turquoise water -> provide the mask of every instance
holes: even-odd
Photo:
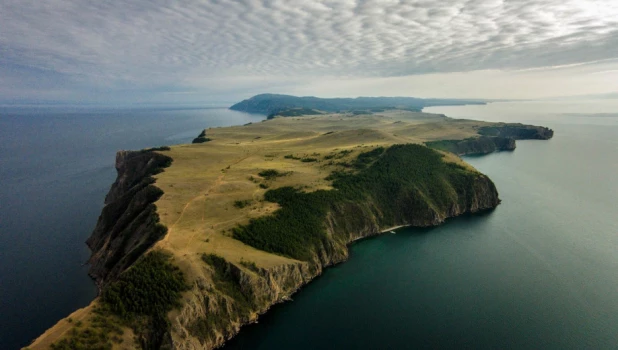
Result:
[[[294,296],[294,301],[276,306],[227,345],[225,349],[331,349],[352,348],[375,349],[420,348],[541,348],[549,349],[615,348],[618,342],[618,182],[618,100],[497,103],[486,106],[438,107],[426,110],[454,117],[499,121],[519,121],[549,126],[556,131],[551,141],[518,141],[517,150],[465,159],[494,180],[503,202],[495,211],[481,215],[456,218],[439,227],[430,229],[404,229],[352,245],[350,261],[330,269]]]

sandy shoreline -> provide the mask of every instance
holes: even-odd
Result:
[[[406,227],[409,225],[400,225],[398,226],[394,226],[389,228],[383,229],[385,230],[380,231],[380,233],[384,233],[396,230],[400,228]]]
[[[368,238],[373,237],[401,228],[411,226],[409,225],[397,225],[399,226],[395,226],[384,229],[380,231],[376,234],[374,235],[364,236],[358,237],[352,240],[347,243],[348,245],[357,241]]]

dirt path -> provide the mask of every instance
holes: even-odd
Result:
[[[223,177],[226,175],[222,174],[215,180],[215,182],[205,193],[201,193],[189,200],[182,209],[178,218],[169,228],[168,226],[168,232],[165,237],[163,241],[167,241],[171,233],[175,227],[182,219],[185,212],[190,205],[197,200],[208,195],[216,188],[220,186],[223,182]],[[202,213],[202,221],[204,221],[204,213]]]
[[[206,200],[206,196],[212,193],[224,183],[223,179],[225,178],[225,172],[220,175],[212,186],[207,190],[205,194],[201,194],[195,197],[188,202],[184,207],[179,217],[174,224],[170,227],[166,238],[169,237],[169,234],[175,225],[181,220],[183,215],[185,211],[191,203],[198,199],[202,197]],[[236,165],[260,152],[262,150],[258,148],[255,152],[251,152],[228,165],[227,168]],[[192,243],[198,232],[194,232],[189,239],[183,249],[187,249]],[[216,223],[213,227],[218,226],[223,223],[237,220],[245,216],[239,216],[239,217],[223,222]],[[202,221],[205,221],[205,210],[202,213]]]

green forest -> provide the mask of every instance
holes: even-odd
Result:
[[[320,190],[308,193],[292,187],[284,187],[266,191],[264,200],[280,204],[281,208],[272,215],[251,220],[247,225],[239,226],[233,230],[234,237],[247,244],[262,250],[301,260],[309,260],[315,250],[328,241],[324,224],[327,213],[338,205],[347,202],[370,202],[380,211],[375,213],[381,225],[388,226],[414,215],[423,217],[431,214],[432,210],[443,212],[454,202],[465,202],[477,174],[455,164],[443,162],[441,154],[425,146],[410,144],[406,145],[394,145],[387,149],[379,148],[360,154],[354,162],[355,171],[333,172],[328,179],[333,180],[334,190]]]
[[[181,292],[187,289],[182,272],[169,261],[170,257],[161,251],[153,251],[146,255],[129,269],[123,273],[117,281],[111,283],[103,292],[101,300],[108,306],[113,313],[128,321],[140,315],[164,315],[178,304]]]
[[[113,344],[122,343],[122,326],[127,326],[132,328],[142,348],[146,349],[159,348],[169,325],[166,315],[171,309],[180,305],[181,292],[190,288],[186,283],[182,272],[170,262],[170,255],[160,251],[152,251],[139,260],[130,268],[120,275],[119,279],[105,287],[101,296],[101,305],[97,305],[93,310],[94,315],[88,324],[68,319],[73,325],[65,338],[51,345],[52,349],[59,350],[94,349],[112,349]]]

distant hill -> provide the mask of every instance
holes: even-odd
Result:
[[[235,104],[230,109],[239,111],[269,115],[273,115],[293,109],[315,110],[327,112],[348,112],[360,111],[377,112],[386,109],[391,109],[395,108],[416,111],[420,111],[423,107],[475,104],[486,104],[483,100],[434,99],[425,99],[410,97],[369,97],[347,98],[321,98],[309,96],[305,97],[300,97],[288,95],[272,94],[260,94]],[[286,113],[281,113],[285,116]]]

